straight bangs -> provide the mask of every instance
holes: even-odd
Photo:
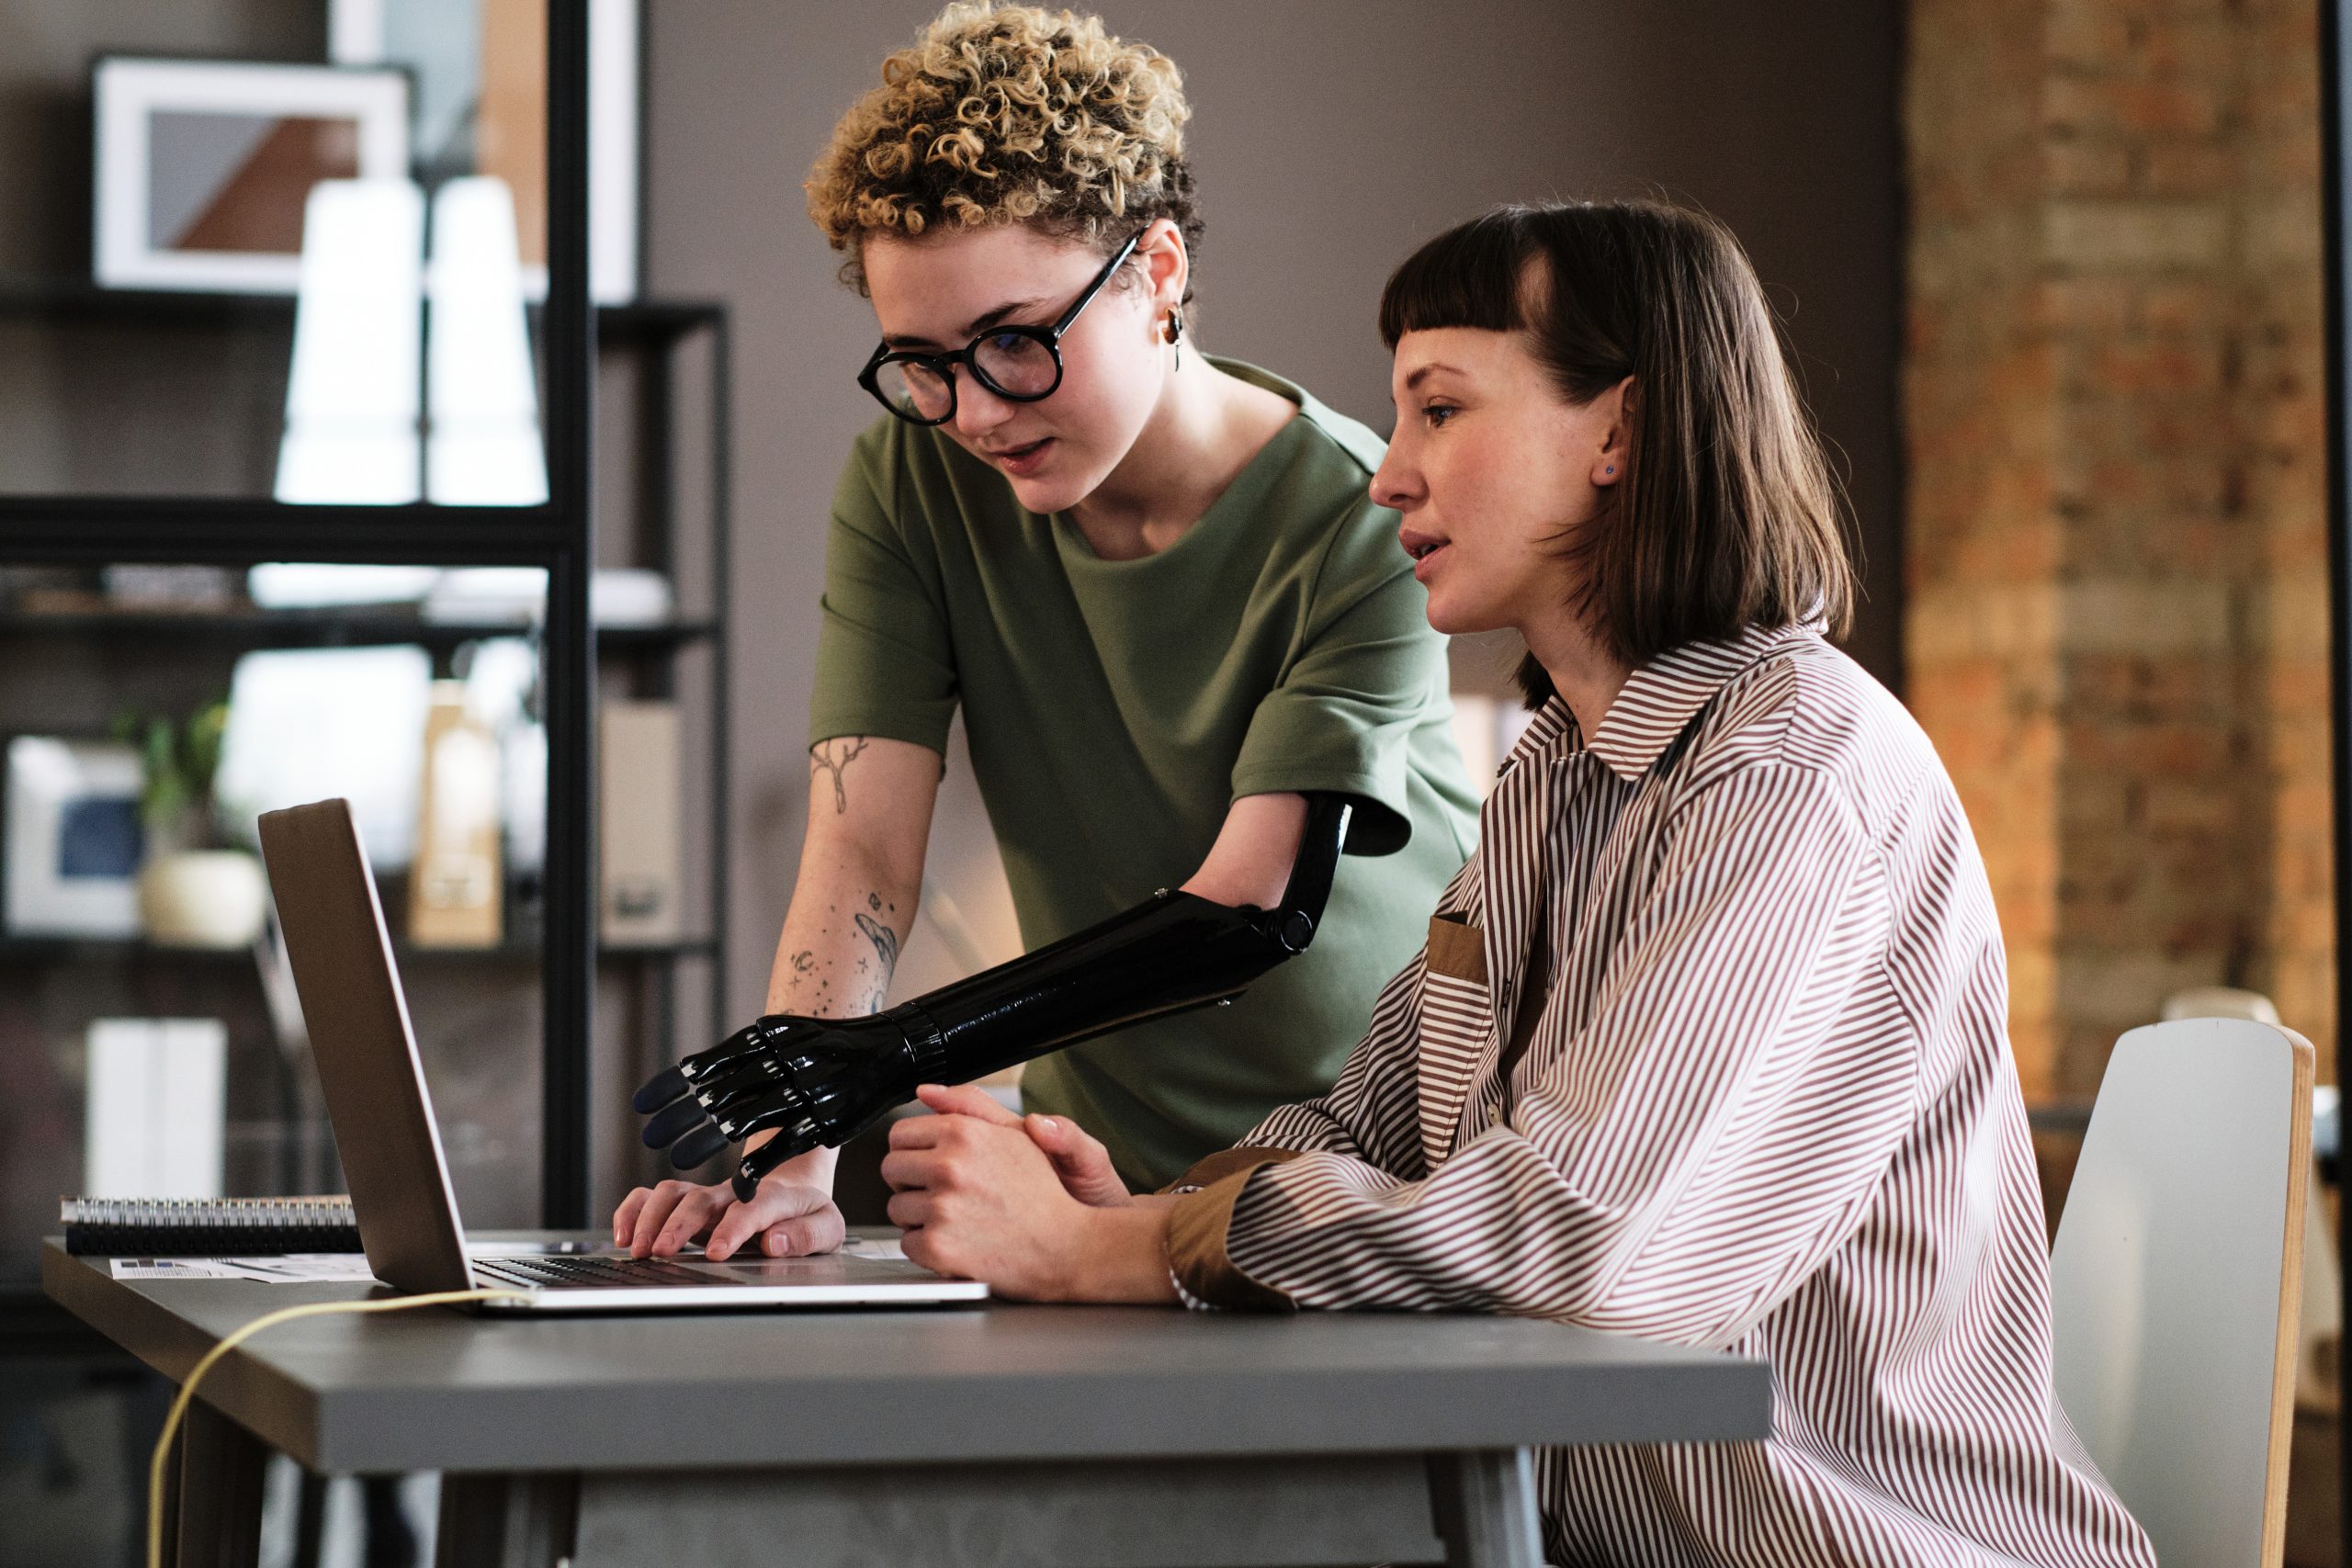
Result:
[[[1391,275],[1382,296],[1378,321],[1384,344],[1392,353],[1407,333],[1451,328],[1514,332],[1530,329],[1522,281],[1529,261],[1542,253],[1537,237],[1521,218],[1523,209],[1504,208],[1480,216],[1424,244]]]

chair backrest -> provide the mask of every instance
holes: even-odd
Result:
[[[2278,1026],[2234,1019],[2190,1019],[2133,1030],[2121,1037],[2106,1070],[2061,1219],[2052,1260],[2055,1393],[2086,1449],[2150,1537],[2163,1568],[2278,1568],[2282,1557],[2313,1064],[2310,1043]]]
[[[2335,1359],[2341,1338],[2343,1281],[2333,1232],[2324,1210],[2322,1182],[2308,1180],[2304,1213],[2296,1387],[2298,1407],[2335,1413],[2340,1404]],[[2191,1018],[2240,1018],[2276,1025],[2281,1021],[2273,1001],[2265,994],[2235,987],[2200,987],[2177,991],[2165,999],[2159,1016],[2165,1021]],[[2315,1156],[2333,1156],[2339,1101],[2335,1085],[2314,1088],[2312,1140]]]
[[[2234,1018],[2278,1025],[2281,1022],[2274,1002],[2265,994],[2237,987],[2195,987],[2177,992],[2166,998],[2159,1016],[2165,1021],[2192,1018]]]

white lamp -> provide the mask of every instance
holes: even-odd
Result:
[[[525,318],[523,284],[512,195],[504,181],[489,175],[453,179],[437,189],[433,201],[433,253],[427,274],[430,313],[426,357],[431,426],[426,444],[425,494],[432,502],[449,504],[533,505],[548,500],[547,468],[537,417],[536,382]]]
[[[416,186],[403,178],[320,182],[308,195],[286,425],[274,494],[288,502],[397,504],[415,502],[419,494],[420,340],[423,197]]]

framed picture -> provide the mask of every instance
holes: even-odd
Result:
[[[123,938],[137,936],[141,928],[135,888],[145,848],[139,806],[144,773],[136,750],[118,742],[20,735],[9,739],[6,763],[5,908],[6,930],[13,935]]]
[[[107,56],[96,65],[95,279],[104,287],[291,294],[297,287],[306,198],[312,186],[326,179],[406,177],[409,173],[409,81],[399,70]]]
[[[330,57],[344,66],[397,66],[412,73],[414,85],[414,160],[421,178],[430,185],[463,175],[488,175],[505,180],[514,197],[527,298],[543,299],[546,288],[547,0],[328,0]],[[638,297],[639,264],[639,133],[641,0],[585,0],[589,32],[589,292],[598,304],[625,303]]]

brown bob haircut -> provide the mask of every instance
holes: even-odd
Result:
[[[1453,327],[1523,333],[1563,398],[1581,406],[1631,377],[1631,457],[1624,481],[1604,493],[1603,511],[1565,536],[1563,554],[1581,568],[1569,604],[1620,660],[1635,668],[1686,642],[1723,640],[1747,629],[1812,622],[1838,636],[1849,626],[1856,587],[1835,485],[1788,366],[1776,324],[1746,253],[1724,225],[1702,214],[1648,200],[1499,207],[1429,241],[1393,274],[1383,295],[1379,325],[1391,351],[1407,332]],[[1551,679],[1531,655],[1518,674],[1531,707],[1553,695]]]

